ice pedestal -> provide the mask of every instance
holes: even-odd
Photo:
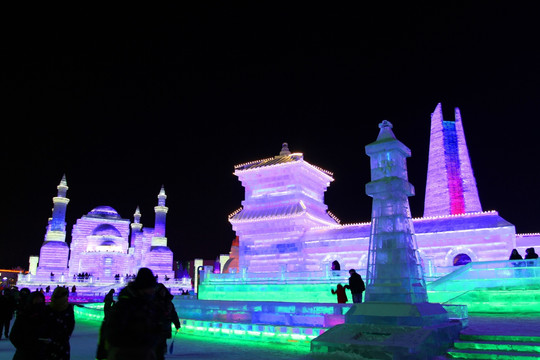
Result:
[[[311,342],[311,352],[317,354],[326,354],[333,359],[337,359],[341,354],[344,358],[351,353],[358,355],[365,359],[429,359],[442,354],[453,345],[454,341],[459,335],[462,325],[459,320],[448,320],[448,314],[441,304],[433,303],[417,303],[413,304],[397,303],[372,302],[368,303],[355,304],[345,315],[345,323],[331,328]]]

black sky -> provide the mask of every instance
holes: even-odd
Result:
[[[163,183],[168,196],[167,237],[176,259],[209,258],[228,252],[234,235],[226,216],[241,205],[244,189],[232,173],[236,164],[277,155],[283,142],[288,142],[293,152],[303,152],[306,161],[333,172],[335,180],[326,193],[326,204],[344,223],[369,221],[371,202],[363,190],[369,179],[369,162],[363,147],[377,138],[378,124],[385,118],[393,123],[396,136],[412,150],[408,175],[418,194],[410,199],[413,216],[422,216],[431,112],[440,101],[447,121],[452,119],[454,106],[461,109],[467,142],[484,210],[496,209],[521,232],[540,232],[538,217],[538,161],[539,30],[533,9],[494,2],[452,2],[428,6],[383,4],[379,6],[304,8],[286,6],[226,7],[125,9],[3,9],[0,47],[2,119],[1,144],[3,189],[0,267],[28,266],[28,256],[39,254],[57,185],[65,172],[69,186],[68,235],[75,221],[100,204],[114,207],[123,218],[131,218],[137,205],[141,207],[143,225],[153,227],[156,197]]]

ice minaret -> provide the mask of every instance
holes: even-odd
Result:
[[[48,235],[62,235],[60,234],[51,234],[54,232],[62,233],[64,236],[50,236],[49,240],[58,241],[65,241],[65,228],[66,224],[65,219],[67,204],[69,203],[69,199],[66,196],[68,188],[65,173],[56,189],[58,190],[57,196],[53,198],[53,209],[52,218],[50,224],[50,230],[48,231]]]
[[[371,167],[371,181],[366,186],[366,193],[373,198],[371,230],[368,263],[367,285],[365,297],[367,301],[414,303],[427,302],[427,294],[422,270],[420,266],[412,221],[409,208],[408,196],[414,196],[414,187],[408,181],[406,158],[411,156],[411,150],[396,139],[392,131],[392,124],[385,120],[379,125],[380,131],[376,141],[366,146],[366,153],[370,157]]]
[[[140,210],[138,205],[134,214],[134,221],[131,225],[132,230],[136,231],[140,231],[142,228],[142,224],[140,223],[141,215]]]
[[[476,184],[471,165],[464,134],[460,111],[455,108],[455,121],[444,121],[440,102],[431,115],[431,128],[428,167],[424,211],[424,217],[457,214],[482,211]]]
[[[65,241],[66,237],[66,221],[65,223],[66,210],[69,200],[66,196],[68,188],[65,173],[57,187],[57,196],[53,198],[53,205],[52,216],[47,227],[44,244],[42,246],[40,252],[39,265],[37,271],[38,276],[51,273],[67,273],[67,265],[69,253],[69,248]]]
[[[167,196],[163,185],[158,195],[158,204],[155,208],[155,226],[153,235],[151,241],[150,251],[144,255],[143,265],[152,269],[154,273],[162,278],[166,277],[171,278],[175,277],[172,269],[173,261],[173,253],[167,246],[167,241],[165,229],[166,223],[166,215],[169,209],[165,206]]]
[[[166,216],[168,209],[165,205],[167,197],[165,191],[163,184],[158,195],[158,206],[155,207],[155,227],[154,236],[152,240],[152,246],[167,246],[167,240],[165,236],[166,220]]]

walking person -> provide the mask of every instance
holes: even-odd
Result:
[[[104,335],[106,342],[108,360],[156,360],[156,348],[159,342],[160,330],[158,314],[154,300],[155,289],[157,284],[154,276],[151,270],[147,268],[141,268],[138,272],[134,282],[129,283],[125,288],[120,291],[117,301],[112,308],[104,327]]]
[[[73,306],[69,302],[69,290],[64,287],[57,287],[53,292],[50,303],[46,308],[45,315],[45,326],[50,337],[51,341],[46,349],[47,359],[70,360],[70,338],[73,332],[75,326],[75,322]]]
[[[350,269],[349,272],[350,275],[349,280],[349,285],[345,285],[344,289],[345,288],[351,291],[353,303],[362,303],[362,296],[365,289],[365,284],[360,274],[356,273],[355,269]]]
[[[156,356],[158,360],[164,360],[167,349],[167,345],[166,341],[171,338],[171,322],[175,326],[177,333],[180,328],[179,318],[174,305],[172,302],[173,296],[165,286],[161,283],[157,285],[155,299],[155,303],[159,312],[158,316],[160,325],[160,337],[158,345],[156,348]]]

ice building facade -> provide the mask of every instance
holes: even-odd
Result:
[[[340,224],[328,210],[324,200],[324,192],[333,180],[332,173],[307,162],[302,153],[291,153],[285,143],[278,156],[235,166],[235,174],[245,187],[245,198],[240,209],[228,216],[233,229],[239,237],[239,269],[248,273],[282,271],[319,271],[328,267],[337,259],[342,269],[366,269],[371,223]],[[516,248],[523,254],[526,247],[540,245],[540,235],[516,235],[515,226],[504,219],[495,211],[482,210],[465,140],[459,109],[455,111],[455,121],[445,121],[442,116],[442,109],[439,103],[431,117],[431,133],[424,217],[413,219],[420,260],[428,277],[437,268],[446,268],[472,261],[507,260],[512,249]]]
[[[173,253],[167,245],[167,239],[165,235],[166,216],[168,209],[165,205],[166,195],[163,186],[158,195],[158,204],[155,208],[155,228],[144,227],[140,221],[141,215],[138,206],[135,212],[133,222],[120,216],[116,210],[108,206],[98,206],[76,221],[73,226],[70,246],[66,244],[65,217],[66,207],[69,200],[65,195],[68,189],[65,175],[58,187],[58,196],[53,198],[53,214],[48,224],[44,242],[41,248],[38,267],[36,274],[37,278],[48,278],[53,275],[70,279],[80,274],[91,274],[94,279],[108,280],[113,278],[117,275],[135,274],[140,267],[148,267],[160,278],[174,278],[173,265]]]

